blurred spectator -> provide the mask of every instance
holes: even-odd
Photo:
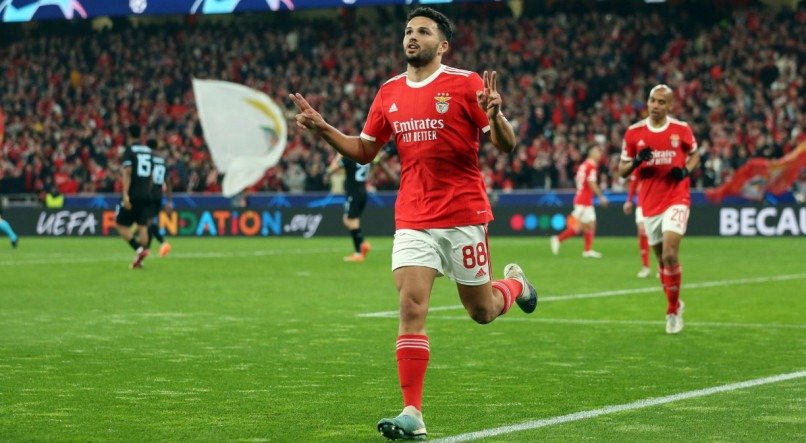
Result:
[[[782,12],[748,9],[692,14],[684,8],[639,8],[623,15],[592,10],[570,12],[575,2],[542,2],[540,8],[527,8],[522,17],[513,20],[505,5],[463,8],[457,36],[445,62],[460,66],[500,67],[506,110],[522,144],[509,157],[497,155],[489,142],[480,147],[479,159],[488,187],[506,192],[520,189],[571,188],[573,174],[582,160],[579,149],[596,141],[604,146],[602,186],[619,186],[615,172],[621,137],[628,124],[645,116],[645,102],[650,84],[667,83],[675,90],[676,114],[691,124],[705,160],[693,175],[693,187],[717,186],[753,156],[781,157],[806,138],[806,47],[806,8]],[[43,195],[52,183],[64,194],[120,191],[119,155],[124,143],[123,128],[134,122],[153,129],[149,135],[169,147],[170,181],[175,192],[220,192],[220,175],[212,164],[195,108],[190,78],[211,78],[238,82],[267,93],[284,107],[288,91],[309,90],[312,104],[336,103],[319,110],[343,132],[359,131],[371,99],[381,82],[405,68],[400,53],[399,22],[366,20],[357,15],[347,20],[319,23],[302,22],[295,13],[234,17],[238,24],[195,21],[179,25],[161,21],[139,26],[118,18],[108,30],[94,31],[89,22],[6,25],[0,31],[0,98],[5,116],[5,136],[0,147],[0,191]],[[286,154],[250,191],[325,191],[331,186],[322,172],[334,153],[318,141],[291,127]],[[373,174],[371,188],[394,189],[396,185],[382,174]],[[400,165],[394,157],[385,160],[392,170]]]

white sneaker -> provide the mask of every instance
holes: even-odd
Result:
[[[684,324],[682,315],[684,311],[685,305],[681,299],[679,303],[678,309],[676,314],[667,314],[666,319],[667,321],[666,326],[666,330],[667,334],[677,334],[683,330]]]
[[[597,259],[602,257],[602,254],[598,252],[593,250],[588,250],[590,251],[583,251],[582,253],[582,257],[585,258],[595,258]]]
[[[646,267],[644,267],[637,273],[637,277],[640,278],[647,278],[651,275],[651,271],[650,268]]]
[[[550,245],[551,251],[553,255],[557,255],[559,254],[560,246],[560,241],[557,235],[551,236],[550,241]]]

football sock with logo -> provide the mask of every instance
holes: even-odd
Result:
[[[584,242],[584,246],[583,250],[585,251],[589,251],[592,249],[593,239],[594,241],[595,231],[591,229],[586,231],[583,234]]]
[[[396,354],[398,369],[399,380],[403,396],[403,406],[414,406],[417,410],[422,411],[422,399],[424,379],[430,355],[430,347],[427,335],[411,334],[404,334],[398,336],[396,344]]]
[[[9,237],[10,241],[14,242],[17,240],[17,236],[15,232],[13,230],[10,225],[6,220],[1,220],[0,218],[0,231],[4,232],[8,237]]]
[[[675,264],[674,266],[663,268],[662,280],[667,300],[667,314],[673,314],[677,313],[679,302],[679,296],[682,277],[681,268],[679,264]]]
[[[129,245],[136,251],[141,247],[140,243],[133,237],[128,242]]]
[[[523,292],[523,287],[520,281],[511,278],[509,279],[497,280],[492,283],[493,291],[497,291],[501,293],[504,301],[504,305],[500,315],[505,314],[511,307],[515,300]]]
[[[354,245],[354,249],[356,253],[360,253],[361,249],[361,244],[363,243],[364,239],[361,229],[355,229],[349,231],[353,240]]]
[[[639,248],[643,267],[649,267],[649,250],[648,237],[644,234],[639,234]]]
[[[578,234],[577,233],[576,231],[570,227],[568,227],[562,232],[558,235],[558,238],[560,242],[561,242]]]

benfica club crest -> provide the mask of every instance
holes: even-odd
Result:
[[[680,144],[680,138],[678,134],[672,134],[670,138],[670,142],[672,147],[675,149],[679,148]]]
[[[434,98],[436,102],[435,105],[437,113],[443,114],[447,112],[449,107],[449,102],[452,98],[446,93],[438,93]]]

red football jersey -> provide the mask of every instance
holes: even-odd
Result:
[[[478,74],[442,65],[432,76],[420,82],[409,81],[405,73],[394,77],[381,86],[371,106],[361,137],[367,140],[384,143],[394,137],[401,164],[400,186],[396,202],[395,220],[397,229],[416,229],[445,228],[489,223],[493,218],[478,162],[480,131],[489,132],[489,122],[486,114],[477,104],[476,91],[483,90],[483,81]]]
[[[590,160],[585,160],[579,167],[575,175],[576,189],[576,194],[574,198],[573,204],[578,205],[592,206],[594,194],[590,184],[591,182],[595,183],[598,179],[598,168],[597,164]]]
[[[645,217],[651,217],[663,213],[668,207],[678,204],[690,206],[689,180],[676,181],[671,174],[672,167],[685,167],[687,155],[697,150],[697,143],[688,124],[667,116],[667,123],[662,128],[650,128],[647,118],[629,127],[624,136],[621,159],[631,161],[637,153],[647,147],[652,148],[653,158],[641,164],[638,169],[638,176],[640,181],[639,200]]]

